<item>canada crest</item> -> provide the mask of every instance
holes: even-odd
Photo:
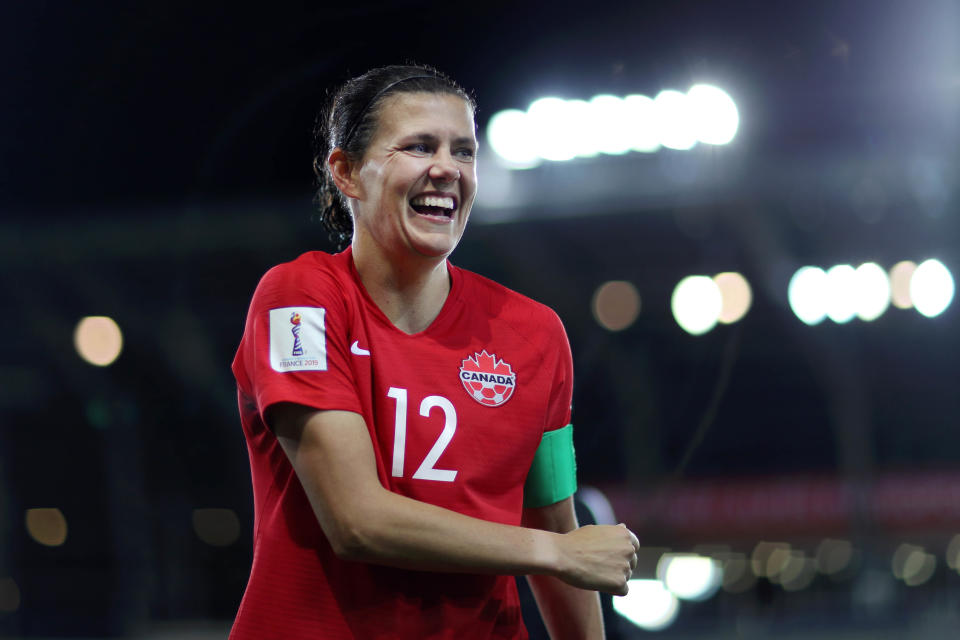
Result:
[[[459,375],[464,388],[471,397],[484,406],[495,407],[502,405],[511,398],[516,387],[516,375],[509,364],[497,358],[495,354],[490,354],[485,350],[463,359]]]

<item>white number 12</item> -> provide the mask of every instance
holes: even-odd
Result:
[[[416,479],[452,482],[458,474],[456,470],[438,469],[434,466],[451,441],[456,430],[457,422],[455,407],[449,399],[437,395],[425,397],[420,405],[419,412],[421,416],[428,417],[433,408],[439,407],[444,415],[444,427],[439,437],[412,477]],[[386,395],[396,400],[395,427],[392,467],[392,477],[403,477],[405,450],[408,395],[407,390],[403,388],[391,387]]]

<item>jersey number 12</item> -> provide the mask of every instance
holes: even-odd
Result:
[[[433,408],[439,407],[444,415],[444,426],[440,435],[412,477],[416,479],[452,482],[458,474],[456,470],[439,469],[434,466],[452,439],[457,427],[457,418],[454,404],[445,397],[433,395],[424,398],[420,405],[419,412],[421,416],[428,417]],[[391,475],[402,479],[404,467],[408,393],[404,388],[390,387],[387,395],[396,401],[395,426],[392,470]]]

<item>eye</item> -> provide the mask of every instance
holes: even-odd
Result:
[[[463,147],[455,150],[454,155],[459,159],[466,161],[472,161],[475,156],[475,149],[468,147]]]
[[[417,143],[412,143],[403,148],[405,149],[403,150],[415,153],[420,153],[424,154],[430,152],[430,148],[428,144],[424,142],[415,142]]]

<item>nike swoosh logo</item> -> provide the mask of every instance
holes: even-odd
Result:
[[[351,351],[354,355],[363,356],[370,356],[370,351],[360,347],[358,341],[355,340],[351,346]]]

